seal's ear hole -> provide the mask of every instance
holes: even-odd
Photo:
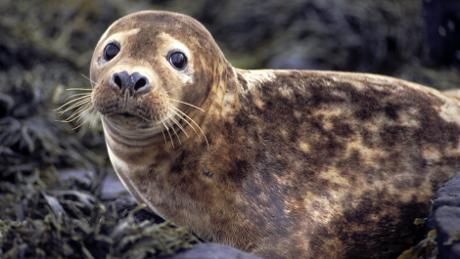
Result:
[[[115,57],[119,52],[120,51],[120,47],[118,43],[114,42],[109,42],[105,47],[103,53],[104,59],[107,61],[109,61]]]
[[[175,52],[170,53],[167,58],[169,62],[175,69],[180,70],[186,69],[185,68],[187,64],[187,59],[186,55],[182,52],[178,51],[173,51]]]

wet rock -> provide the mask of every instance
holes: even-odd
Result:
[[[115,175],[111,174],[107,175],[102,183],[101,190],[101,199],[105,200],[114,199],[119,196],[124,194],[125,196],[127,193],[127,191],[119,180]],[[135,199],[130,195],[128,196],[132,199]]]
[[[460,258],[460,207],[442,206],[436,210],[434,214],[434,218],[438,235],[437,238],[439,253],[440,258]]]
[[[447,206],[460,207],[460,174],[453,178],[439,189],[437,193],[436,197],[433,202],[433,209],[434,211],[438,209],[439,207],[443,206]]]
[[[202,244],[196,245],[192,248],[183,252],[177,254],[173,256],[164,257],[161,259],[223,259],[260,259],[262,258],[239,250],[228,246],[218,244],[210,243],[206,244]]]
[[[433,207],[433,211],[431,219],[437,232],[437,239],[439,258],[460,258],[460,173],[438,190],[436,199],[434,200]]]

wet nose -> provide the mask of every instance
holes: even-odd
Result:
[[[126,90],[133,94],[140,94],[147,93],[150,89],[150,84],[148,78],[137,72],[130,74],[126,71],[122,71],[113,74],[112,79],[112,85],[113,85],[121,90]]]

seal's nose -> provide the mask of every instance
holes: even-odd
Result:
[[[121,90],[128,90],[130,93],[135,94],[141,94],[146,93],[149,91],[150,87],[149,81],[146,77],[141,74],[137,72],[132,73],[131,76],[128,72],[124,71],[122,71],[113,74],[111,82],[112,84],[113,85],[117,87]]]

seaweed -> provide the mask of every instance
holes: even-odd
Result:
[[[37,187],[33,188],[29,185],[2,196],[2,203],[9,198],[17,199],[15,208],[10,214],[16,214],[17,220],[0,220],[0,257],[5,258],[97,258],[105,257],[114,258],[148,258],[161,255],[169,255],[198,243],[198,239],[185,229],[177,227],[169,222],[161,222],[151,215],[143,219],[136,215],[141,212],[148,214],[141,205],[136,207],[134,201],[127,198],[115,201],[103,202],[91,192],[83,189],[56,189],[47,191]],[[28,183],[40,185],[36,178]],[[17,197],[19,192],[21,193],[21,197]]]

